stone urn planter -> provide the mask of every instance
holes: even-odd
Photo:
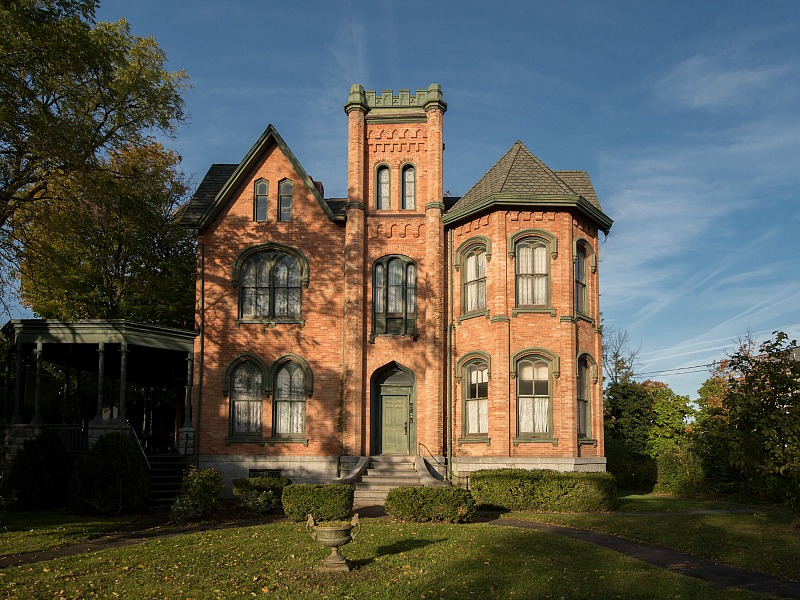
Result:
[[[360,532],[361,526],[358,515],[355,514],[350,523],[316,523],[312,515],[309,515],[306,525],[306,530],[313,539],[323,545],[332,549],[330,555],[326,557],[318,568],[321,571],[331,571],[346,572],[350,570],[350,566],[347,560],[338,553],[338,548],[354,540]]]

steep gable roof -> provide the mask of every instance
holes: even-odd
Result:
[[[448,210],[444,220],[448,223],[461,219],[494,204],[524,204],[566,206],[574,205],[586,212],[596,221],[601,229],[607,232],[613,222],[603,213],[588,174],[583,171],[553,171],[538,158],[520,141],[516,141],[506,154],[463,196]]]
[[[323,198],[319,190],[274,127],[270,124],[262,135],[238,165],[222,164],[212,165],[187,206],[181,219],[181,225],[200,229],[212,222],[228,202],[232,194],[249,175],[255,165],[272,145],[276,145],[289,162],[330,220],[340,220],[341,216],[337,217]]]

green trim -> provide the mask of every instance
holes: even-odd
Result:
[[[597,272],[597,258],[593,247],[590,241],[583,237],[577,237],[573,239],[572,258],[575,263],[577,260],[577,253],[578,245],[583,246],[587,252],[587,258],[590,258],[590,267],[593,274]]]
[[[344,106],[346,111],[358,108],[368,111],[372,109],[390,109],[394,110],[406,108],[423,108],[427,110],[433,106],[446,110],[447,104],[442,100],[443,96],[441,86],[437,83],[432,83],[425,89],[417,89],[415,95],[408,89],[400,89],[398,95],[394,95],[392,90],[382,90],[381,94],[377,94],[375,90],[366,90],[360,85],[351,85],[348,101]]]
[[[374,165],[373,172],[374,190],[373,207],[376,212],[384,212],[392,210],[391,201],[391,184],[392,170],[388,163],[382,162]],[[389,188],[388,195],[386,199],[386,207],[382,208],[378,208],[378,198],[381,186],[378,175],[384,169],[387,171],[389,180]]]
[[[483,310],[473,312],[457,317],[457,323],[459,324],[463,321],[482,316],[488,318],[489,316],[489,309],[481,309]]]
[[[561,316],[559,319],[560,322],[565,322],[576,323],[577,321],[577,317],[573,316]]]
[[[577,312],[576,315],[576,320],[579,320],[587,322],[594,327],[595,323],[594,319],[585,314],[581,312]]]
[[[578,444],[581,445],[591,445],[596,447],[598,443],[596,439],[590,438],[578,438]]]
[[[298,355],[293,353],[287,353],[276,359],[270,366],[267,372],[267,378],[266,393],[270,398],[273,394],[273,381],[278,371],[286,364],[292,362],[296,364],[303,370],[305,377],[305,393],[308,398],[313,397],[313,373],[310,366],[305,359]]]
[[[533,314],[548,314],[555,318],[557,311],[555,308],[539,307],[517,307],[512,309],[512,316],[516,317],[520,314],[532,313]]]
[[[268,251],[273,250],[286,253],[298,258],[301,264],[301,284],[303,288],[308,288],[310,279],[310,271],[309,264],[303,253],[299,249],[286,245],[275,242],[268,242],[248,247],[241,251],[237,257],[233,266],[232,281],[234,288],[238,288],[240,279],[240,271],[243,264],[251,255],[264,251]]]
[[[591,370],[592,384],[597,384],[599,377],[598,365],[592,355],[587,352],[583,351],[578,353],[577,357],[576,366],[576,377],[577,375],[577,366],[582,358],[586,358]]]
[[[301,318],[297,319],[293,318],[288,319],[250,318],[238,318],[234,323],[237,328],[242,325],[255,324],[262,324],[264,327],[273,328],[280,324],[297,324],[301,326],[301,328],[305,326],[305,319]]]
[[[498,315],[500,316],[491,317],[490,322],[493,323],[502,322],[506,323],[510,323],[511,319],[506,315]]]
[[[345,210],[348,211],[352,209],[355,209],[363,211],[366,209],[366,205],[362,202],[348,201],[345,206]]]
[[[456,362],[456,373],[455,378],[458,383],[460,383],[462,378],[462,370],[469,363],[474,361],[479,362],[481,361],[487,363],[487,375],[488,379],[491,379],[491,355],[484,351],[480,350],[474,350],[466,353]]]
[[[261,390],[262,395],[267,395],[266,377],[269,369],[263,361],[257,355],[250,353],[245,353],[239,355],[229,362],[224,372],[222,384],[223,396],[228,399],[230,391],[230,379],[235,369],[242,364],[246,362],[253,362],[260,370],[262,375]]]
[[[482,235],[477,235],[469,238],[460,244],[456,250],[454,258],[454,268],[456,272],[460,270],[463,255],[472,250],[474,246],[483,247],[486,257],[486,261],[490,262],[492,253],[491,246],[491,239]]]
[[[266,445],[273,446],[277,443],[301,443],[305,446],[309,446],[309,442],[308,438],[302,437],[276,437],[266,438],[259,436],[254,436],[250,437],[244,436],[228,436],[225,440],[226,447],[235,444],[257,444],[263,447]]]
[[[370,113],[366,117],[367,121],[372,124],[384,124],[407,123],[427,123],[427,117],[425,116],[389,115],[382,115]]]
[[[399,209],[402,211],[418,211],[417,202],[418,180],[416,165],[412,162],[406,162],[400,165],[400,188]],[[408,169],[412,169],[414,174],[414,194],[413,198],[414,206],[410,208],[402,206],[405,201],[405,173]]]
[[[556,236],[549,232],[541,229],[530,228],[519,231],[509,237],[508,246],[508,253],[510,258],[515,258],[516,254],[516,244],[526,238],[533,237],[542,238],[549,247],[551,259],[556,260],[558,256],[558,241]]]
[[[432,209],[444,210],[446,208],[445,207],[444,203],[440,202],[428,202],[425,206],[425,211]]]
[[[531,356],[539,356],[550,362],[552,366],[553,377],[557,379],[560,377],[560,359],[558,355],[549,350],[538,347],[530,347],[518,351],[512,355],[510,366],[510,374],[515,380],[517,376],[516,367],[518,361]]]
[[[517,207],[521,209],[535,207],[553,207],[574,208],[592,220],[607,235],[614,221],[583,197],[578,195],[540,194],[521,195],[517,194],[494,194],[480,201],[455,211],[448,212],[442,219],[445,224],[450,225],[463,219],[469,218],[473,215],[486,209],[503,206]]]
[[[457,439],[457,443],[460,448],[464,444],[484,444],[488,447],[492,446],[491,445],[491,438],[487,436],[485,437],[480,437],[476,435],[475,437],[462,437]]]
[[[554,447],[558,447],[558,438],[546,437],[515,437],[511,439],[514,446],[518,446],[519,444],[530,443],[551,443]]]

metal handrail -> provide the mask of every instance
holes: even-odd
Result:
[[[445,467],[445,464],[441,463],[432,453],[430,450],[424,443],[418,442],[418,453],[420,453],[420,449],[423,447],[434,463],[441,467]]]
[[[152,470],[152,468],[139,438],[137,434],[133,428],[129,426],[128,430],[131,436],[134,440],[142,455],[147,466],[148,470]]]

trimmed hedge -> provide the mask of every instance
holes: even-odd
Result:
[[[432,521],[439,522],[462,523],[469,522],[474,516],[476,508],[474,499],[469,491],[455,487],[401,487],[390,490],[385,502],[386,513],[400,520],[420,522]]]
[[[281,499],[283,490],[287,485],[291,484],[291,480],[284,478],[253,477],[255,478],[242,478],[233,480],[232,485],[233,494],[240,504],[251,511],[260,514],[265,514],[276,512],[281,506]]]
[[[11,477],[13,488],[16,492],[19,505],[27,510],[39,510],[67,506],[69,498],[65,491],[69,489],[72,466],[61,438],[52,433],[45,433],[33,439],[24,440],[23,448],[16,457],[11,467]]]
[[[612,510],[616,493],[616,486],[614,478],[610,473],[600,472],[560,472],[549,470],[501,469],[497,470],[481,470],[472,473],[470,477],[470,488],[475,501],[480,505],[513,511],[566,512],[592,512]]]
[[[347,520],[351,516],[354,498],[354,488],[348,484],[334,483],[332,484],[291,484],[283,488],[281,499],[284,512],[290,521],[299,522],[306,520],[311,514],[317,522]]]

